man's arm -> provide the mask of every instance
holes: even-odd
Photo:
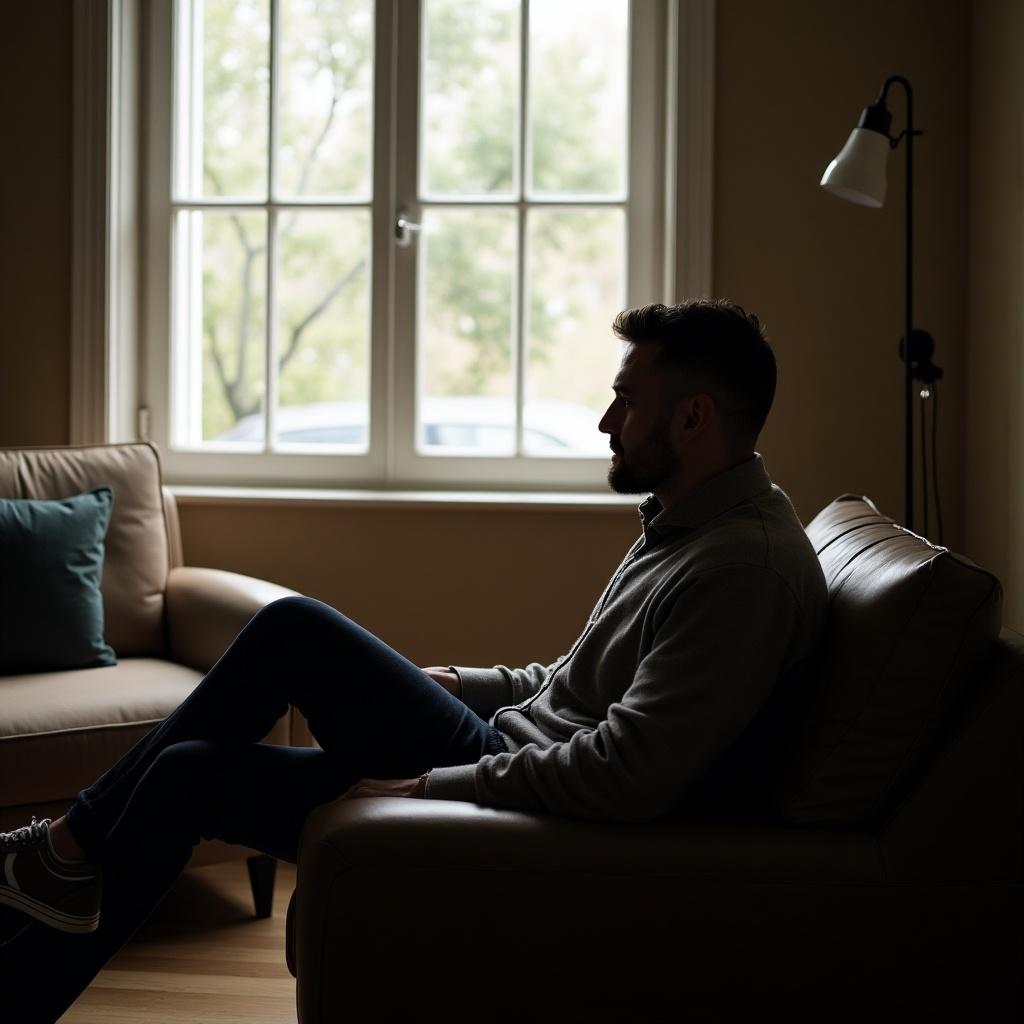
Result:
[[[422,669],[432,680],[453,695],[462,700],[478,714],[486,718],[499,707],[512,702],[515,693],[526,694],[517,699],[525,699],[539,688],[557,663],[550,666],[530,665],[523,669],[510,670],[501,665],[493,669],[456,669],[452,667],[433,666]],[[417,778],[388,780],[362,779],[343,794],[342,799],[367,798],[381,796],[424,798],[429,772]],[[474,684],[468,698],[463,683],[464,674],[473,673]],[[491,711],[485,709],[493,704]]]
[[[568,740],[543,748],[531,743],[513,754],[486,755],[477,765],[434,769],[427,780],[426,797],[474,801],[484,805],[524,809],[597,820],[646,821],[663,815],[679,803],[699,776],[733,744],[756,714],[783,673],[802,659],[806,628],[801,628],[801,610],[792,591],[776,573],[761,566],[737,565],[707,571],[691,579],[659,609],[654,641],[621,700],[612,704],[597,728],[581,730]]]
[[[423,669],[433,680],[461,700],[479,716],[487,719],[499,708],[526,700],[540,690],[550,674],[560,662],[556,661],[550,665],[544,666],[538,663],[532,663],[522,668],[510,669],[502,665],[491,668],[473,668],[450,666],[434,666]]]
[[[538,689],[558,662],[546,667],[534,663],[523,669],[512,670],[500,665],[492,669],[457,669],[453,667],[432,666],[422,669],[434,682],[469,706],[478,714],[486,718],[496,709],[517,699],[525,699]],[[424,798],[429,772],[417,778],[388,780],[362,779],[343,794],[342,799],[367,798],[381,796]],[[463,683],[464,674],[472,673],[473,685],[467,699],[466,688]],[[514,694],[524,694],[516,699]],[[491,711],[485,710],[492,704]]]

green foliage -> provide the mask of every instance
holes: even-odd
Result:
[[[516,222],[513,211],[474,210],[470,211],[430,211],[426,215],[425,259],[420,263],[428,281],[425,297],[426,350],[422,368],[427,395],[491,395],[511,393],[513,286],[515,267]]]
[[[516,119],[519,97],[519,3],[515,0],[468,3],[464,0],[431,0],[425,7],[427,41],[423,87],[425,186],[427,195],[512,194],[515,186]]]
[[[193,116],[202,116],[202,140],[201,163],[188,176],[190,189],[201,186],[205,194],[264,198],[266,191],[267,124],[266,112],[269,99],[269,0],[205,0],[203,6],[201,80],[192,99]]]

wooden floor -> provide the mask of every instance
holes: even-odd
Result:
[[[138,934],[109,964],[61,1019],[61,1024],[289,1024],[295,1024],[295,984],[285,965],[285,913],[295,882],[295,866],[282,863],[278,865],[273,918],[255,921],[244,859],[187,870],[164,902]]]

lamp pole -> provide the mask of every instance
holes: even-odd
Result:
[[[931,388],[943,375],[942,369],[933,363],[934,341],[927,332],[913,329],[913,138],[922,133],[914,128],[912,87],[906,77],[894,74],[885,80],[875,103],[863,109],[858,125],[841,151],[827,168],[819,184],[840,197],[863,206],[877,208],[884,205],[886,189],[885,167],[890,151],[906,140],[905,208],[904,335],[898,351],[904,362],[904,447],[905,525],[908,530],[914,530],[913,397],[914,380],[922,381],[921,401],[929,396]],[[886,104],[889,89],[895,85],[902,86],[906,96],[906,128],[896,137],[890,133],[892,117]],[[922,462],[922,479],[924,486],[924,530],[928,528],[927,470]],[[941,520],[938,490],[936,484],[936,506]],[[925,415],[922,408],[922,431]]]
[[[900,351],[904,362],[905,444],[904,460],[905,492],[905,524],[908,530],[913,530],[914,516],[913,485],[913,368],[912,364],[913,300],[913,138],[915,134],[913,124],[913,93],[909,81],[902,76],[891,76],[884,84],[878,101],[884,105],[887,91],[895,83],[902,85],[906,94],[907,127],[901,135],[890,140],[894,149],[902,138],[906,138],[905,211],[905,329]]]

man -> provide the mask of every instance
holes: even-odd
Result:
[[[825,616],[826,590],[820,567],[788,498],[770,481],[754,445],[775,396],[775,359],[757,319],[727,301],[702,301],[624,311],[613,326],[625,344],[612,401],[599,424],[613,451],[608,483],[620,493],[651,493],[641,505],[642,534],[624,557],[571,650],[552,664],[513,669],[418,668],[332,608],[305,598],[284,598],[257,614],[189,698],[75,801],[63,818],[0,835],[7,876],[0,880],[0,900],[32,917],[0,950],[3,991],[24,1020],[54,1020],[143,921],[188,860],[199,837],[219,836],[294,861],[305,816],[327,800],[380,795],[457,800],[607,821],[646,821],[672,814],[730,815],[756,813],[755,779],[799,692]],[[322,749],[281,748],[257,743],[290,704],[302,711]]]

